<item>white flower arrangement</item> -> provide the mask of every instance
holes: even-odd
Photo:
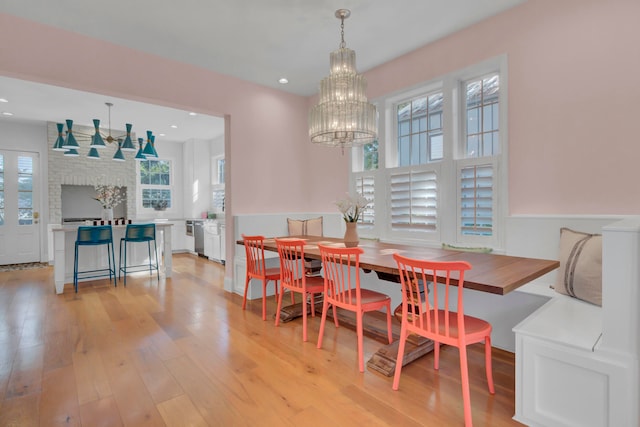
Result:
[[[96,196],[94,199],[98,201],[102,205],[103,209],[113,208],[122,202],[124,199],[119,187],[111,185],[95,185]]]
[[[339,200],[335,202],[336,205],[342,214],[345,222],[357,222],[366,206],[372,202],[359,193],[356,193],[355,197],[348,196],[346,199]]]

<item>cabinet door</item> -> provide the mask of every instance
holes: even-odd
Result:
[[[221,237],[218,233],[218,235],[211,235],[212,237],[212,255],[210,258],[217,260],[221,260],[220,247],[220,243]]]

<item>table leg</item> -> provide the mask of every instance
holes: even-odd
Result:
[[[400,326],[398,321],[392,322],[394,342],[383,346],[367,361],[367,367],[384,375],[390,377],[394,375],[395,371],[399,342],[398,338]],[[405,353],[403,359],[403,367],[433,350],[434,344],[432,340],[413,334],[408,337],[405,347]],[[388,342],[386,327],[386,316],[384,315],[372,320],[372,313],[366,313],[362,332],[367,336],[382,342]],[[302,302],[281,308],[280,322],[288,322],[302,315]],[[356,326],[355,316],[350,312],[338,308],[338,320],[340,325],[355,330]],[[322,301],[316,296],[315,308],[317,315],[322,315]],[[332,320],[333,311],[330,309],[328,313],[328,321]]]
[[[395,372],[399,344],[399,340],[395,340],[393,343],[385,345],[376,352],[367,362],[367,367],[389,377],[393,376]],[[404,366],[432,351],[434,347],[433,341],[417,335],[410,335],[407,339],[402,365]]]

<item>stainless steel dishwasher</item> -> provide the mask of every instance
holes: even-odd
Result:
[[[193,220],[193,225],[194,247],[195,252],[200,256],[205,256],[204,245],[204,220]]]

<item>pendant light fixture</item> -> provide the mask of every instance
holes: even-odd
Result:
[[[95,160],[100,158],[99,150],[106,148],[110,144],[117,144],[118,147],[113,158],[114,161],[125,161],[124,152],[134,152],[138,151],[134,144],[131,136],[132,124],[125,124],[126,134],[121,136],[112,137],[111,130],[111,111],[112,103],[106,102],[105,104],[108,108],[108,134],[100,133],[100,119],[93,119],[94,131],[92,135],[80,133],[73,130],[73,120],[66,120],[67,130],[64,138],[64,124],[57,123],[58,136],[53,147],[53,151],[64,151],[64,155],[68,157],[79,157],[78,150],[80,147],[78,139],[90,142],[87,158]],[[153,137],[148,145],[149,145],[152,155],[158,156],[153,144]],[[142,155],[141,149],[135,159],[140,160]],[[151,135],[151,131],[147,131],[147,135]]]
[[[143,138],[138,138],[139,148],[135,157],[134,157],[136,161],[141,161],[146,159],[146,157],[143,152],[143,142],[144,142]]]
[[[366,88],[366,80],[364,76],[357,73],[355,62],[355,51],[347,48],[344,38],[344,20],[350,16],[350,11],[346,9],[340,9],[335,12],[335,16],[341,20],[341,42],[338,49],[330,53],[330,74],[321,81],[320,85],[319,102],[311,110],[309,114],[309,135],[312,143],[345,148],[370,143],[377,139],[377,114],[376,107],[367,101],[365,94]]]

